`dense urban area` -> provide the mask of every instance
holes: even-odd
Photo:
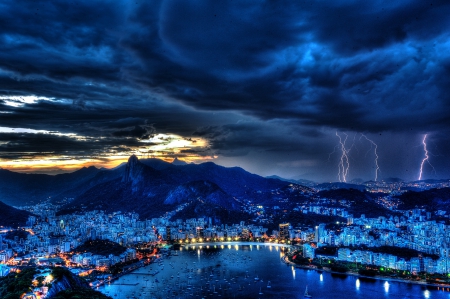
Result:
[[[174,249],[181,245],[211,242],[225,242],[248,241],[270,243],[283,243],[290,246],[285,262],[305,267],[342,273],[351,272],[368,276],[385,275],[397,278],[435,283],[447,283],[447,275],[450,271],[450,252],[447,246],[450,242],[450,227],[447,222],[448,214],[441,210],[429,210],[418,207],[406,210],[398,209],[400,202],[394,195],[403,193],[402,188],[407,186],[422,190],[447,187],[448,182],[436,184],[370,182],[365,185],[365,192],[379,194],[377,202],[394,213],[372,218],[365,214],[355,215],[349,213],[350,200],[342,199],[335,200],[324,197],[317,198],[317,193],[301,191],[305,199],[292,205],[287,199],[280,198],[275,205],[253,204],[251,200],[242,200],[242,212],[251,216],[251,221],[241,221],[237,223],[219,223],[210,217],[183,219],[172,219],[176,214],[190,206],[189,202],[178,205],[173,211],[165,212],[163,216],[150,219],[141,219],[138,213],[117,211],[110,213],[98,210],[58,215],[58,206],[48,202],[20,208],[31,213],[25,227],[3,227],[0,233],[0,276],[4,277],[11,273],[19,273],[31,268],[40,270],[33,273],[32,286],[21,291],[21,298],[46,298],[54,278],[53,267],[64,267],[90,284],[94,288],[172,252],[169,248]],[[283,220],[282,214],[288,214],[285,204],[297,214],[317,221],[308,223],[278,222],[274,219]],[[291,184],[291,188],[305,188]],[[320,223],[324,219],[329,221]]]

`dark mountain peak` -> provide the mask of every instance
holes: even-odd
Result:
[[[144,167],[144,166],[135,155],[131,155],[125,167],[125,172],[122,179],[122,182],[128,183],[129,182],[134,182],[138,180],[138,179],[142,174]]]
[[[133,155],[130,156],[128,160],[128,164],[134,163],[138,163],[139,161],[138,157],[137,156],[133,154]]]
[[[96,173],[100,171],[99,169],[94,166],[90,166],[86,167],[86,166],[84,167],[79,169],[73,172],[73,174],[83,174]]]
[[[176,157],[172,162],[172,165],[186,165],[188,164],[184,161],[180,160]]]

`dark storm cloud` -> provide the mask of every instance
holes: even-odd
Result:
[[[450,6],[444,2],[430,3],[419,1],[392,4],[386,1],[360,2],[341,2],[287,3],[250,5],[242,1],[236,4],[224,3],[205,4],[188,2],[166,1],[161,6],[141,7],[134,20],[137,32],[121,40],[121,45],[131,48],[152,76],[141,81],[144,86],[162,88],[172,97],[203,109],[234,109],[266,119],[275,118],[295,118],[307,124],[374,131],[391,129],[402,130],[410,126],[430,128],[448,114],[448,86],[446,62],[449,58],[448,31]],[[394,124],[392,119],[403,117],[403,124]],[[149,43],[135,43],[137,36]],[[130,68],[129,72],[138,75],[140,71]],[[436,114],[437,118],[429,119],[428,114]],[[424,23],[430,30],[425,32]],[[417,112],[426,106],[426,111]],[[427,104],[434,100],[432,107]],[[158,25],[153,28],[149,23]]]
[[[436,113],[438,122],[448,111],[447,101],[448,51],[447,36],[449,6],[446,2],[409,1],[404,3],[383,1],[297,2],[227,2],[159,1],[150,3],[116,2],[79,2],[72,4],[62,1],[22,1],[4,7],[0,24],[2,43],[0,67],[14,73],[8,77],[17,84],[3,84],[2,90],[27,92],[47,96],[71,98],[81,109],[90,100],[116,106],[130,98],[139,98],[146,94],[184,102],[200,109],[240,111],[266,119],[277,118],[296,118],[302,123],[349,129],[356,126],[363,130],[384,130],[398,127],[373,120],[374,108],[379,108],[376,118],[391,119],[403,115],[402,111],[424,107],[432,95],[436,103],[428,113]],[[415,116],[406,125],[433,126],[433,121]],[[432,91],[427,97],[418,89]]]
[[[130,128],[125,130],[117,131],[113,132],[112,135],[116,137],[134,137],[140,139],[146,139],[150,138],[151,135],[155,133],[155,129],[153,127],[149,126],[135,126],[134,128]]]
[[[127,143],[135,143],[129,145],[136,145],[135,142],[131,142],[126,140],[121,140],[121,142],[114,140],[90,142],[79,140],[65,136],[60,136],[45,134],[23,133],[0,133],[0,158],[5,159],[13,159],[52,156],[56,155],[75,156],[80,157],[85,156],[94,157],[103,153],[105,145],[111,148],[115,146],[121,146]]]
[[[0,3],[0,96],[22,96],[33,95],[49,99],[16,107],[0,97],[0,126],[74,133],[88,137],[88,141],[64,140],[75,144],[73,152],[97,151],[110,146],[129,146],[156,133],[171,133],[183,136],[203,136],[211,142],[208,149],[194,150],[201,155],[219,154],[228,157],[239,157],[253,153],[296,152],[316,162],[335,146],[334,131],[378,133],[383,132],[408,133],[410,137],[428,132],[450,131],[450,4],[445,1],[176,1],[59,1],[20,0]],[[36,141],[28,135],[19,141],[10,142],[10,152],[30,150]],[[87,145],[96,137],[106,137],[109,143]]]
[[[199,128],[193,135],[208,139],[210,142],[210,149],[213,153],[229,157],[238,156],[244,156],[256,149],[260,152],[272,152],[284,155],[287,152],[300,152],[304,155],[307,156],[317,152],[316,146],[309,142],[312,138],[319,139],[324,136],[323,133],[317,130],[313,131],[295,132],[295,126],[291,126],[285,122],[277,121],[264,122],[256,121],[251,122],[242,122],[220,126],[211,126]]]
[[[36,133],[0,133],[0,158],[5,159],[14,159],[30,157],[37,157],[61,155],[82,158],[83,156],[88,157],[101,157],[108,153],[111,154],[123,151],[128,151],[133,147],[137,147],[142,145],[133,139],[125,138],[112,138],[92,139],[88,140],[75,138],[75,137]]]
[[[99,137],[104,136],[132,136],[143,138],[156,132],[167,133],[177,132],[183,135],[189,135],[199,126],[207,125],[211,118],[220,123],[232,120],[235,116],[224,113],[195,113],[191,110],[181,107],[155,104],[150,107],[139,105],[124,108],[122,105],[108,107],[92,105],[87,102],[83,109],[71,103],[43,101],[33,104],[29,104],[19,107],[2,106],[0,101],[0,110],[14,113],[2,113],[0,120],[2,126],[10,127],[29,128],[37,130],[43,130],[56,131],[64,133],[77,133],[83,136]],[[144,134],[138,136],[131,133],[137,126]]]

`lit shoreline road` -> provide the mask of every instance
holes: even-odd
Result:
[[[438,284],[428,283],[424,281],[414,281],[403,279],[399,279],[381,276],[366,276],[353,272],[347,272],[343,273],[329,270],[331,269],[325,267],[321,269],[314,267],[299,265],[288,260],[288,256],[284,256],[279,259],[285,263],[299,269],[321,271],[333,274],[346,275],[363,278],[377,280],[383,280],[389,282],[397,282],[401,283],[421,285],[426,286],[430,286],[440,288],[445,288],[450,289],[450,284]]]
[[[218,242],[203,242],[195,243],[181,244],[183,248],[184,247],[194,246],[201,245],[199,246],[224,245],[248,245],[263,246],[284,247],[288,248],[293,246],[289,244],[270,243],[266,242],[251,242],[231,241],[220,241]]]

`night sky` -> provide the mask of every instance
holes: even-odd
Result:
[[[421,163],[426,156],[422,142],[425,134],[429,160],[423,163],[422,179],[450,178],[450,2],[421,0],[395,1],[244,1],[119,1],[100,1],[0,0],[0,167],[16,171],[55,173],[74,170],[83,166],[114,167],[134,153],[141,157],[156,157],[170,161],[174,158],[196,163],[211,161],[224,166],[239,166],[253,173],[325,181],[345,180],[338,174],[342,149],[338,139],[346,140],[345,149],[350,164],[345,181],[395,178],[418,180]],[[376,171],[376,152],[380,170]]]

